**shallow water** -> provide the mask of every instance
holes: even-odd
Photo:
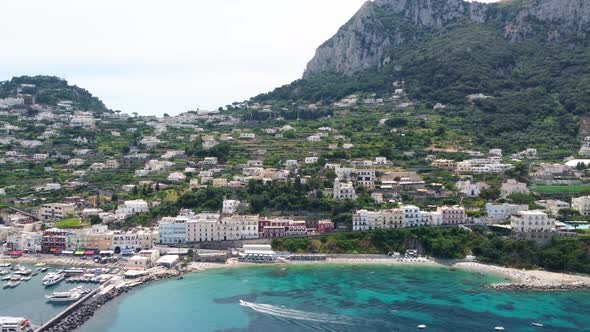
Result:
[[[501,277],[463,271],[451,271],[436,267],[382,266],[357,266],[311,265],[307,266],[250,267],[213,270],[187,276],[184,280],[169,280],[144,286],[107,304],[80,331],[98,332],[155,331],[397,331],[416,330],[417,325],[426,324],[429,331],[490,331],[496,326],[503,326],[508,331],[534,331],[539,329],[531,326],[531,321],[545,324],[545,331],[590,331],[590,292],[543,293],[539,292],[514,292],[483,289],[485,283],[501,281]]]

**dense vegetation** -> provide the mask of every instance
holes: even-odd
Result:
[[[52,76],[21,76],[12,78],[10,81],[0,82],[0,98],[4,98],[10,96],[14,96],[20,88],[21,93],[32,95],[35,99],[37,104],[55,105],[62,100],[72,101],[74,106],[83,111],[91,111],[99,113],[107,111],[106,107],[101,100],[91,94],[86,90],[76,86],[70,86],[66,80]],[[21,88],[21,84],[33,85],[36,87],[31,87]]]
[[[387,230],[376,230],[371,232],[332,234],[316,238],[301,238],[277,239],[273,241],[273,247],[278,250],[284,250],[294,252],[328,253],[343,254],[381,254],[396,251],[404,253],[407,249],[421,248],[424,253],[435,258],[448,259],[461,259],[470,254],[476,255],[479,260],[486,263],[523,268],[533,268],[540,267],[548,270],[590,273],[590,236],[581,236],[574,238],[554,238],[551,244],[545,247],[538,247],[533,241],[516,241],[500,234],[478,229],[471,232],[458,228],[417,228],[415,229]]]

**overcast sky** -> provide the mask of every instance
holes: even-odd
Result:
[[[175,114],[191,109],[211,109],[236,101],[241,101],[299,78],[318,46],[333,35],[360,7],[365,0],[165,0],[18,0],[0,2],[0,28],[3,46],[0,55],[0,81],[19,75],[56,75],[67,79],[71,83],[87,89],[106,103],[109,108],[154,115]]]

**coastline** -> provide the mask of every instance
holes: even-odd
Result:
[[[336,265],[376,265],[393,266],[397,265],[416,266],[428,266],[493,274],[506,278],[506,282],[488,285],[487,288],[512,290],[553,290],[590,289],[590,276],[568,274],[536,270],[523,270],[474,262],[458,262],[447,264],[428,258],[394,258],[386,256],[367,257],[361,255],[357,257],[351,255],[347,257],[332,257],[328,256],[326,260],[316,261],[286,261],[281,264],[260,264],[239,262],[236,258],[231,258],[225,263],[215,263],[193,262],[187,266],[184,272],[189,273],[196,273],[212,269],[232,268],[262,266],[316,265],[323,265],[327,264]],[[25,256],[17,258],[6,258],[0,257],[0,263],[34,264],[39,263],[60,266],[124,268],[120,263],[110,264],[98,264],[91,260],[85,260],[77,258],[68,258],[43,255]]]

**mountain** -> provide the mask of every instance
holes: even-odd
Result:
[[[57,105],[61,101],[71,101],[73,106],[79,110],[97,113],[110,112],[102,101],[83,88],[71,85],[64,79],[52,76],[21,76],[15,77],[8,81],[0,82],[0,98],[13,97],[19,94],[30,95],[37,104],[53,106]]]
[[[363,70],[383,67],[390,63],[396,63],[395,50],[413,42],[428,39],[429,35],[444,35],[457,26],[473,24],[490,27],[509,42],[517,42],[536,37],[549,43],[572,42],[585,41],[589,30],[590,12],[590,2],[585,0],[566,0],[508,1],[492,4],[486,4],[456,0],[377,0],[367,2],[350,21],[339,30],[336,35],[319,47],[314,58],[308,64],[304,77],[309,77],[317,73],[332,72],[350,75]]]
[[[500,146],[515,148],[543,145],[547,149],[559,149],[572,153],[579,148],[580,133],[589,133],[587,116],[590,110],[590,0],[509,0],[488,4],[458,0],[377,0],[367,2],[335,35],[319,47],[301,79],[254,98],[258,102],[287,101],[314,103],[319,101],[333,102],[351,94],[360,93],[391,94],[396,88],[393,82],[405,82],[403,89],[422,111],[438,103],[449,106],[437,112],[445,118],[460,121],[458,128],[483,147]],[[484,95],[489,98],[473,100],[470,95]]]

